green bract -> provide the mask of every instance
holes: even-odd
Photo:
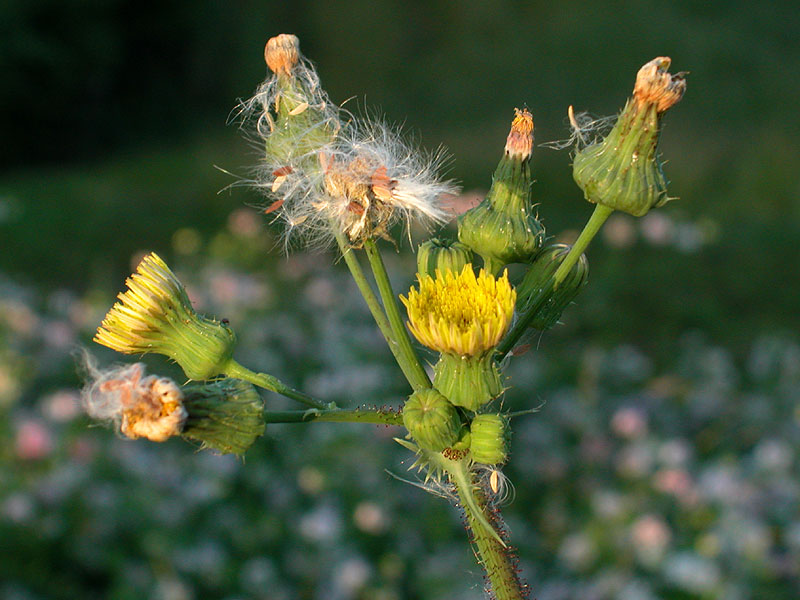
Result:
[[[472,263],[473,253],[468,247],[461,243],[445,239],[432,238],[420,245],[417,254],[417,265],[419,274],[435,277],[437,270],[444,272],[449,271],[456,275],[460,273],[466,265]]]
[[[263,414],[263,402],[257,390],[250,384],[241,380],[228,378],[204,385],[190,385],[183,388],[184,406],[189,414],[182,434],[187,438],[201,442],[204,446],[224,453],[242,455],[265,430]]]

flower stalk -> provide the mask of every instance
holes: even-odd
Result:
[[[397,297],[393,290],[383,261],[376,243],[373,238],[365,242],[364,246],[393,334],[398,344],[398,348],[408,366],[409,372],[409,382],[415,391],[432,387],[430,379],[422,366],[413,345],[400,313]]]
[[[314,409],[326,410],[335,409],[336,405],[334,402],[326,403],[313,398],[305,393],[296,390],[285,384],[275,377],[265,373],[258,373],[250,370],[235,361],[231,361],[225,371],[225,375],[232,378],[240,379],[267,390],[277,393],[306,405]]]

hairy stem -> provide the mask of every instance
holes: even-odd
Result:
[[[422,389],[427,389],[431,387],[430,379],[421,364],[418,356],[413,346],[408,332],[403,322],[400,312],[397,295],[393,291],[385,266],[375,241],[369,238],[364,245],[391,328],[399,345],[399,349],[408,365],[411,377],[409,381],[415,391]]]
[[[231,360],[225,370],[224,374],[229,377],[240,379],[267,390],[275,392],[291,399],[295,400],[315,409],[326,410],[336,409],[336,403],[327,403],[317,400],[302,392],[293,389],[271,375],[263,373],[257,373],[246,368],[235,361]]]
[[[477,558],[487,575],[493,596],[497,600],[523,600],[528,597],[528,586],[521,581],[517,572],[516,559],[511,548],[504,541],[504,534],[499,533],[496,525],[500,523],[499,510],[489,509],[484,492],[475,482],[464,461],[459,461],[454,468],[447,468],[456,487],[460,503],[464,511],[469,532],[477,550]]]

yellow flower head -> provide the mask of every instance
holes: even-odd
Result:
[[[507,272],[497,279],[482,269],[477,278],[468,263],[458,276],[449,271],[436,273],[436,279],[426,275],[419,276],[419,290],[413,287],[409,291],[408,298],[400,297],[408,311],[410,330],[422,344],[439,352],[470,357],[483,355],[495,347],[506,333],[512,318],[517,295],[509,282]]]
[[[122,353],[133,354],[153,352],[166,355],[178,362],[190,379],[208,379],[221,373],[225,364],[230,360],[235,341],[235,333],[224,324],[197,314],[192,307],[184,287],[162,259],[152,252],[142,260],[136,271],[126,282],[128,290],[118,295],[119,300],[108,313],[96,333],[94,341]]]

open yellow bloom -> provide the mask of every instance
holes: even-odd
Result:
[[[517,295],[510,284],[506,273],[498,279],[482,270],[476,278],[471,265],[466,265],[459,275],[448,272],[437,272],[437,278],[421,275],[418,290],[412,287],[407,298],[400,297],[407,309],[409,318],[409,327],[414,336],[424,345],[439,352],[471,357],[483,355],[495,347],[506,333],[512,318]]]
[[[437,271],[435,279],[425,275],[419,276],[419,291],[412,286],[407,298],[400,297],[408,310],[410,331],[422,344],[441,353],[440,358],[434,369],[434,385],[451,403],[474,411],[502,392],[499,373],[493,359],[493,350],[505,334],[512,319],[517,294],[509,283],[507,273],[498,279],[483,270],[476,278],[471,264],[467,264],[459,274]]]
[[[235,334],[226,324],[197,314],[192,307],[184,287],[162,259],[152,252],[142,260],[134,274],[126,280],[128,290],[118,295],[119,300],[106,315],[94,338],[96,342],[124,354],[141,354],[151,352],[167,355],[178,363],[190,379],[201,380],[209,379],[224,372],[225,367],[230,360],[235,342]]]

